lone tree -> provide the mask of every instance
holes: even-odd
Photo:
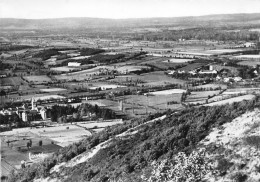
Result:
[[[30,146],[30,142],[27,142],[27,147],[29,151]]]

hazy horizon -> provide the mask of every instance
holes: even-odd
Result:
[[[0,17],[0,19],[19,19],[32,20],[36,20],[59,19],[64,19],[69,18],[67,19],[73,18],[71,19],[76,18],[88,18],[99,19],[103,19],[120,20],[137,19],[145,19],[162,18],[180,18],[184,17],[182,18],[189,17],[198,17],[209,16],[226,15],[231,15],[248,14],[260,14],[260,13],[235,13],[227,14],[229,13],[224,13],[222,14],[212,14],[198,15],[182,16],[176,16],[160,17],[145,17],[129,18],[110,18],[94,17],[61,17],[45,18],[21,18],[5,17]]]
[[[148,18],[161,18],[194,16],[217,15],[222,14],[259,13],[260,1],[256,0],[54,0],[23,0],[19,1],[15,0],[0,0],[0,18],[34,19],[44,19],[67,18],[96,18],[119,19]]]

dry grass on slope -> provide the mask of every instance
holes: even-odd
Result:
[[[206,147],[211,159],[215,161],[215,165],[220,172],[217,176],[208,176],[208,181],[235,181],[239,182],[248,181],[252,182],[260,180],[260,138],[260,112],[257,108],[254,111],[246,113],[235,119],[231,122],[225,124],[218,128],[216,128],[200,143]]]

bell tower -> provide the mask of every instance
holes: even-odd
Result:
[[[31,101],[31,106],[32,106],[31,110],[35,110],[36,108],[35,109],[34,97],[33,97]]]

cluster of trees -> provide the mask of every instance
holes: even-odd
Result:
[[[46,60],[51,58],[51,56],[53,56],[58,55],[60,50],[56,49],[46,49],[48,50],[44,50],[34,55],[33,56],[33,57],[38,58],[42,58],[42,60]]]
[[[82,56],[86,56],[98,54],[105,52],[106,51],[102,49],[88,48],[84,48],[80,49],[80,55]]]
[[[23,124],[25,124],[17,114],[8,115],[4,115],[0,114],[0,125],[9,125],[9,127],[15,126],[17,127],[21,127],[25,125]]]
[[[213,73],[211,74],[198,74],[200,73],[196,74],[186,73],[180,73],[176,72],[172,74],[172,77],[175,78],[179,79],[188,80],[191,78],[214,78],[218,75]]]
[[[58,173],[52,174],[57,178],[61,173],[67,176],[67,181],[106,181],[110,180],[137,181],[142,181],[141,176],[144,170],[151,171],[153,170],[150,164],[154,161],[160,162],[165,159],[170,160],[174,158],[180,152],[184,152],[187,156],[195,149],[198,143],[208,135],[212,128],[220,126],[230,121],[244,113],[248,110],[252,110],[256,107],[260,107],[260,100],[257,96],[254,100],[235,103],[229,105],[208,107],[190,108],[174,113],[170,111],[166,114],[166,118],[162,120],[158,120],[144,125],[139,125],[161,115],[161,114],[154,115],[144,119],[136,119],[123,125],[109,127],[104,130],[85,139],[80,142],[61,149],[50,158],[46,159],[43,163],[35,164],[28,168],[22,169],[17,172],[10,175],[10,181],[28,180],[27,181],[37,178],[50,176],[50,169],[59,163],[67,161],[85,151],[92,149],[99,144],[111,138],[113,142],[106,148],[102,149],[87,162],[70,168],[64,168]],[[115,136],[138,125],[138,133],[125,138]]]
[[[107,64],[116,62],[121,59],[125,57],[125,55],[123,54],[109,55],[105,55],[99,54],[94,56],[90,59],[93,60],[94,60],[100,63],[104,63]]]
[[[239,74],[239,76],[244,79],[250,79],[254,78],[258,76],[258,72],[257,75],[255,72],[257,69],[250,67],[245,66],[241,67],[239,70],[238,68]]]
[[[71,105],[65,106],[54,105],[50,110],[51,120],[54,122],[60,121],[61,122],[74,122],[79,121],[82,117],[87,115],[90,113],[92,114],[92,118],[90,119],[96,119],[100,118],[107,119],[112,119],[116,118],[116,116],[114,112],[110,109],[106,108],[102,108],[96,105],[94,106],[86,103],[76,107],[72,107]],[[72,115],[72,117],[68,118],[67,117],[68,115]]]
[[[33,46],[23,45],[11,45],[9,46],[1,46],[0,48],[0,52],[5,51],[13,51],[17,50],[28,49],[33,48]]]
[[[14,67],[12,65],[7,63],[2,63],[4,62],[0,61],[0,70],[10,69]]]

